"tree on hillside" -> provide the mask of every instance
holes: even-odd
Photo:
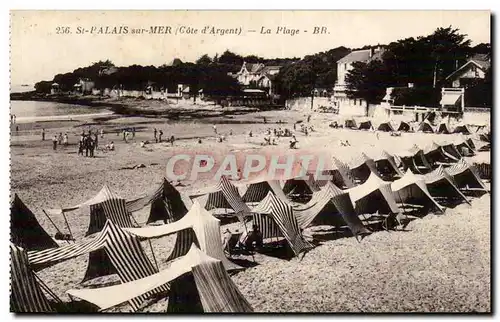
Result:
[[[218,62],[223,64],[236,65],[241,66],[243,62],[243,57],[232,52],[228,50],[227,50],[219,57]]]
[[[314,55],[308,55],[299,61],[289,60],[280,71],[276,80],[278,93],[282,96],[283,99],[296,96],[310,96],[313,88],[333,88],[337,77],[337,61],[349,53],[351,51],[344,47],[338,47],[325,52],[321,52]]]
[[[206,54],[205,54],[199,58],[196,62],[196,64],[201,65],[208,65],[212,63],[212,59]]]
[[[470,51],[471,40],[466,39],[467,35],[459,33],[459,29],[453,29],[451,26],[446,28],[439,28],[432,34],[422,39],[428,47],[428,49],[433,60],[433,88],[444,79],[444,78],[455,70],[458,61],[464,62],[467,55]]]
[[[378,60],[375,60],[368,63],[358,62],[353,63],[353,69],[349,71],[346,77],[346,81],[348,90],[348,96],[352,98],[361,98],[369,104],[375,104],[380,102],[385,95],[387,87],[391,85],[391,75],[384,64],[384,63]]]

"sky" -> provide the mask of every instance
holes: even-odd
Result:
[[[41,80],[51,80],[55,74],[73,71],[77,68],[87,66],[96,61],[110,59],[116,66],[128,66],[133,64],[157,66],[170,63],[175,57],[185,61],[194,61],[204,54],[221,54],[227,49],[242,55],[255,55],[267,58],[301,57],[341,46],[355,48],[367,45],[385,44],[402,38],[424,36],[432,33],[436,28],[452,26],[468,36],[473,45],[484,42],[490,43],[490,11],[484,11],[133,11],[11,11],[11,36],[10,56],[11,84],[32,84]],[[149,29],[153,26],[171,27],[173,34],[132,34],[133,29]],[[215,35],[201,33],[205,27],[236,30],[239,34]],[[98,30],[104,30],[107,26],[109,30],[127,27],[128,33],[116,34],[98,34]],[[184,32],[197,30],[196,33],[175,33],[181,26]],[[315,27],[326,32],[313,34]],[[78,34],[78,30],[93,31]],[[63,32],[69,30],[71,34]]]

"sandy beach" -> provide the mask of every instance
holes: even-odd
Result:
[[[301,258],[286,260],[258,254],[254,258],[258,264],[231,277],[257,312],[490,312],[490,194],[478,198],[473,198],[472,205],[462,204],[439,215],[431,215],[412,221],[404,231],[379,231],[358,242],[353,238],[345,238],[324,242]],[[293,123],[300,120],[306,122],[309,112],[281,110],[227,115],[216,114],[188,120],[170,120],[158,117],[142,117],[110,115],[73,116],[73,120],[33,121],[23,122],[11,138],[11,188],[33,211],[42,225],[52,236],[57,232],[41,210],[74,205],[91,198],[106,184],[121,196],[128,199],[140,196],[162,181],[169,157],[181,151],[207,150],[221,154],[237,151],[264,151],[275,153],[288,150],[288,138],[281,138],[276,146],[262,147],[265,129],[284,127],[293,130]],[[331,128],[327,125],[338,117],[331,114],[313,113],[309,124],[316,130],[307,136],[297,130],[298,148],[327,153],[346,159],[360,151],[368,153],[379,146],[391,153],[410,148],[413,144],[424,145],[433,141],[453,140],[454,135],[403,133],[401,137],[393,137],[388,133]],[[40,271],[40,277],[60,298],[68,300],[65,290],[84,287],[78,284],[83,277],[88,257],[83,256]],[[88,128],[105,130],[104,139],[99,139],[99,147],[114,141],[116,151],[97,151],[95,159],[77,156],[77,144],[80,133]],[[166,259],[173,246],[174,236],[153,240],[153,249],[161,271],[167,267]],[[89,222],[88,215],[76,212],[68,215],[72,233],[77,239],[83,237]],[[188,208],[191,204],[188,194],[216,182],[202,179],[193,182],[188,180],[179,189]],[[163,131],[165,139],[173,135],[177,139],[173,147],[167,142],[150,144],[142,149],[139,142],[153,139],[153,128]],[[68,133],[69,145],[53,151],[51,139],[55,133]],[[122,140],[121,129],[136,128],[136,135],[127,143]],[[212,129],[213,124],[227,138],[225,143],[217,143]],[[164,311],[167,301],[163,300],[149,307],[145,311]],[[51,216],[56,225],[67,234],[63,217]],[[117,277],[96,279],[92,284],[116,282]],[[489,152],[480,152],[479,159],[490,160]],[[340,147],[339,140],[349,140],[351,147]],[[143,244],[146,252],[152,258],[148,242]],[[129,311],[128,304],[113,310]],[[41,138],[41,128],[46,130],[45,142]],[[146,166],[138,169],[129,168],[139,164]]]

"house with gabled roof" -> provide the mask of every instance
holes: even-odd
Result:
[[[350,99],[347,95],[347,86],[346,79],[349,71],[353,69],[353,64],[356,62],[362,62],[367,63],[374,60],[381,60],[385,49],[379,46],[379,47],[353,51],[339,60],[337,62],[337,80],[334,87],[334,91],[333,100],[338,104],[361,105],[364,103],[361,99]]]
[[[244,62],[239,72],[232,75],[237,79],[239,83],[245,87],[251,86],[257,88],[266,90],[269,95],[274,95],[275,91],[275,80],[282,66],[266,66],[261,63],[250,63]]]
[[[466,63],[461,66],[448,76],[447,76],[445,80],[447,84],[451,85],[451,87],[456,88],[461,87],[466,88],[477,79],[484,79],[486,72],[491,66],[491,59],[490,55],[486,54],[476,54],[469,58]]]

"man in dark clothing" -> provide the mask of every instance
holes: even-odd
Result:
[[[99,147],[98,146],[98,136],[97,131],[94,135],[94,138],[95,148]]]
[[[93,141],[91,137],[89,137],[89,143],[90,157],[94,157],[94,150],[96,146],[94,140]]]
[[[46,140],[45,139],[45,131],[43,127],[42,132],[42,141]]]
[[[255,241],[255,245],[257,249],[262,248],[263,244],[263,236],[258,226],[257,225],[253,225],[253,229],[248,236],[248,237],[245,243],[245,248],[248,250],[252,250],[254,249],[253,244]]]
[[[132,137],[135,138],[135,135],[136,129],[134,126],[132,129]]]
[[[161,143],[163,132],[161,129],[159,132],[158,142]]]
[[[85,156],[88,157],[89,155],[90,141],[90,139],[91,141],[90,136],[85,136],[84,140]]]
[[[155,127],[154,130],[154,138],[156,143],[158,143],[157,133],[157,129]]]

